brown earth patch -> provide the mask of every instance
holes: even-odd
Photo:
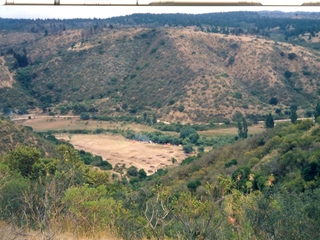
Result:
[[[120,162],[129,166],[131,164],[139,169],[144,169],[149,175],[151,170],[158,169],[167,165],[165,162],[174,157],[180,162],[186,157],[181,147],[177,146],[171,146],[156,144],[152,144],[141,142],[128,140],[121,136],[84,134],[72,135],[71,137],[67,134],[58,134],[55,136],[59,139],[70,140],[70,142],[76,149],[83,150],[90,152],[93,154],[102,156],[106,160],[114,166]],[[148,158],[148,161],[144,160]]]
[[[15,81],[7,66],[5,66],[5,60],[3,56],[1,56],[0,59],[0,88],[6,87],[11,88],[12,88],[12,85]]]

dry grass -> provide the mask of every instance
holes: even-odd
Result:
[[[21,229],[2,221],[0,223],[0,239],[3,240],[41,240],[45,240],[49,239],[54,240],[120,240],[121,238],[116,237],[116,234],[111,232],[113,231],[107,227],[105,231],[101,231],[91,235],[90,237],[86,236],[76,235],[70,232],[61,232],[61,229],[57,229],[52,231],[42,231],[44,232],[29,230]]]
[[[153,173],[158,169],[168,167],[173,165],[171,159],[176,158],[179,164],[186,156],[183,151],[181,146],[164,145],[158,144],[153,144],[129,140],[121,136],[84,134],[71,135],[65,134],[57,134],[56,138],[68,141],[76,148],[90,152],[95,155],[100,155],[114,166],[117,165],[122,166],[124,163],[126,167],[134,166],[140,169],[144,169],[147,173],[149,175]]]
[[[234,127],[229,127],[231,128],[223,128],[208,130],[204,131],[200,131],[199,134],[207,136],[220,136],[233,135],[237,135],[238,133],[238,128]],[[262,132],[265,131],[265,127],[262,125],[254,125],[248,127],[248,134],[257,134]]]
[[[30,126],[36,131],[61,130],[72,130],[77,129],[94,130],[98,128],[109,129],[121,129],[126,130],[128,129],[139,132],[144,131],[150,132],[156,130],[153,128],[145,125],[133,123],[116,122],[102,121],[90,120],[86,121],[82,120],[77,116],[55,116],[55,117],[43,115],[38,115],[29,114],[31,115],[21,117],[13,118],[14,121],[18,123],[26,126]],[[31,119],[28,119],[28,116],[31,116]]]
[[[177,159],[177,164],[181,162],[186,156],[183,151],[181,146],[177,146],[145,143],[126,139],[122,136],[106,134],[56,134],[56,138],[68,141],[78,149],[88,151],[95,155],[100,155],[114,166],[118,165],[122,166],[124,163],[126,167],[134,166],[140,169],[144,169],[149,175],[153,173],[158,169],[172,166],[171,158]],[[132,123],[125,123],[121,122],[117,123],[105,121],[95,121],[91,120],[87,121],[80,120],[78,116],[68,116],[52,117],[41,115],[32,115],[31,120],[26,117],[22,117],[22,119],[16,121],[23,125],[30,126],[37,131],[60,130],[66,130],[81,129],[94,130],[98,128],[109,129],[130,129],[139,132],[145,131],[152,132],[156,130],[154,128],[140,124]],[[215,136],[238,135],[238,129],[234,127],[230,128],[225,128],[221,127],[222,128],[204,131],[199,131],[199,134],[205,136]],[[263,125],[254,125],[249,127],[249,134],[256,134],[264,131]],[[178,133],[169,133],[173,135]]]
[[[174,40],[175,47],[178,54],[184,61],[186,65],[199,75],[185,86],[187,92],[184,102],[185,110],[184,119],[190,122],[190,115],[195,120],[197,111],[201,113],[200,119],[206,116],[222,115],[229,118],[237,111],[247,114],[256,113],[262,114],[269,110],[268,107],[275,108],[278,106],[263,106],[260,96],[265,95],[266,99],[265,104],[271,96],[276,96],[284,102],[291,101],[289,96],[294,96],[287,87],[288,83],[285,82],[283,74],[285,70],[298,73],[299,75],[298,85],[301,80],[303,91],[312,92],[315,86],[307,77],[302,75],[303,67],[309,67],[309,69],[318,69],[320,65],[314,52],[306,48],[286,43],[279,43],[261,38],[255,38],[252,36],[240,36],[206,33],[189,29],[168,29],[170,38]],[[297,53],[297,58],[293,61],[288,59],[287,54],[291,52]],[[242,92],[242,99],[233,99],[232,94],[237,91]],[[179,118],[176,112],[170,112],[168,116],[170,121]],[[235,59],[234,64],[228,65],[228,59],[233,56]],[[251,94],[251,90],[255,90],[258,94],[256,97]],[[286,53],[285,57],[281,57],[280,52]],[[225,72],[227,77],[221,77]],[[248,107],[246,108],[242,107],[245,103]]]

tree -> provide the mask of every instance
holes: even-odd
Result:
[[[185,108],[181,103],[178,108],[179,113],[180,112],[183,112]]]
[[[22,69],[18,69],[15,76],[16,80],[20,83],[23,88],[30,89],[32,85],[31,84],[32,79],[30,73],[30,68],[24,68]]]
[[[82,120],[89,120],[90,119],[90,115],[86,112],[82,112],[84,113],[81,113],[80,118]]]
[[[298,116],[297,115],[296,110],[292,110],[291,113],[290,117],[291,121],[291,123],[295,124],[297,120]]]
[[[144,169],[140,169],[138,172],[138,175],[139,179],[145,179],[147,176],[147,174]]]
[[[199,138],[199,135],[195,129],[191,127],[185,127],[180,130],[180,135],[179,137],[183,139],[188,138],[190,139],[192,143],[196,143]]]
[[[166,226],[170,224],[174,220],[171,214],[172,210],[169,200],[171,195],[171,188],[165,188],[158,184],[153,190],[154,195],[155,193],[155,197],[147,201],[145,207],[144,215],[147,222],[147,227],[151,230],[152,234],[155,239],[162,239]]]
[[[138,171],[136,167],[135,166],[131,166],[131,167],[127,169],[127,174],[130,176],[138,176]]]
[[[247,138],[248,132],[248,126],[245,118],[243,116],[243,138]]]
[[[70,221],[71,228],[72,228],[80,233],[84,233],[84,232],[92,234],[96,231],[101,230],[107,226],[111,226],[115,224],[115,219],[119,219],[121,215],[126,214],[122,206],[121,201],[117,201],[112,198],[105,198],[107,191],[106,186],[101,185],[96,188],[92,188],[86,185],[79,187],[72,187],[68,188],[62,201],[65,205],[66,209],[73,221]]]
[[[295,59],[297,56],[295,53],[289,53],[288,55],[288,59],[291,60]]]
[[[315,108],[314,115],[314,117],[315,119],[320,116],[320,102],[318,102]]]
[[[242,124],[240,120],[238,120],[238,132],[239,138],[247,138],[248,130],[248,126],[245,118],[243,116],[242,119]]]
[[[193,148],[192,144],[187,144],[183,146],[183,150],[185,153],[189,153],[193,152]]]
[[[277,105],[278,103],[278,99],[276,97],[272,97],[269,101],[269,104],[273,105]]]
[[[237,121],[238,129],[238,134],[241,139],[243,132],[243,127],[240,120]]]
[[[198,186],[202,185],[201,184],[200,180],[196,179],[198,180],[193,180],[189,182],[188,182],[187,186],[190,191],[195,192]]]
[[[35,148],[26,146],[19,146],[17,149],[13,150],[5,157],[5,161],[8,165],[10,169],[11,170],[20,172],[23,177],[27,177],[31,176],[33,168],[33,165],[38,161],[39,161],[41,155],[39,150]]]
[[[267,128],[274,128],[274,121],[271,113],[269,113],[266,118],[266,123],[265,121],[266,127]]]
[[[284,76],[288,79],[292,76],[292,72],[291,72],[287,70],[286,72],[285,70]]]
[[[152,121],[153,124],[156,124],[157,122],[157,118],[155,114],[153,114]]]

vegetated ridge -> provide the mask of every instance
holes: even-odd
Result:
[[[102,20],[44,20],[39,22],[26,20],[28,28],[22,28],[16,19],[16,28],[10,30],[3,26],[1,33],[3,37],[0,47],[2,52],[1,107],[5,113],[9,113],[14,109],[20,109],[22,113],[32,108],[39,107],[44,109],[58,107],[53,112],[60,114],[72,109],[76,103],[85,106],[80,111],[98,115],[121,115],[125,114],[141,116],[144,111],[149,112],[166,121],[197,122],[222,121],[234,117],[237,111],[249,117],[255,115],[261,118],[266,112],[274,112],[277,108],[278,118],[290,114],[289,106],[296,104],[299,108],[298,113],[308,115],[318,97],[318,81],[319,55],[316,48],[319,39],[316,26],[312,25],[308,28],[302,28],[301,23],[313,24],[313,19],[268,18],[255,13],[230,13],[228,14],[190,15],[192,21],[183,22],[187,15],[177,15],[179,22],[175,25],[168,24],[173,15],[163,15],[163,21],[152,15],[138,15]],[[228,20],[227,16],[238,17],[240,22]],[[146,19],[152,19],[152,23],[145,23]]]
[[[54,157],[55,146],[51,143],[40,136],[34,132],[31,127],[24,127],[16,124],[7,119],[0,117],[0,154],[2,155],[7,153],[19,146],[25,146],[25,145],[39,148],[45,156],[50,157]]]

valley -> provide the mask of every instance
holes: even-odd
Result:
[[[144,169],[148,175],[155,173],[160,168],[165,168],[178,165],[187,157],[191,154],[185,154],[182,148],[181,144],[177,145],[169,144],[156,144],[149,140],[141,141],[126,139],[122,135],[114,133],[94,134],[90,133],[98,130],[96,129],[121,130],[131,130],[139,133],[144,132],[152,132],[159,131],[155,128],[141,124],[133,123],[90,120],[86,121],[77,116],[57,116],[53,117],[42,114],[31,114],[23,116],[15,116],[11,119],[16,123],[30,127],[37,132],[48,132],[52,131],[56,138],[63,142],[69,142],[77,149],[92,153],[94,155],[98,155],[112,164],[113,167],[120,167],[125,163],[125,169],[134,166],[139,169]],[[214,129],[199,131],[200,136],[209,137],[237,136],[238,132],[237,128],[232,126],[228,127],[222,125]],[[249,134],[257,134],[265,131],[264,123],[249,126]],[[180,136],[175,132],[161,132],[175,136]],[[81,134],[72,131],[91,131],[86,134]],[[212,147],[206,145],[205,152],[212,150]],[[175,163],[171,162],[174,157]],[[191,156],[197,153],[195,151]]]
[[[320,239],[318,228],[320,221],[320,52],[320,13],[289,13],[260,11],[256,12],[230,12],[203,14],[137,14],[107,19],[0,19],[0,238],[25,239],[152,239],[263,239]]]

